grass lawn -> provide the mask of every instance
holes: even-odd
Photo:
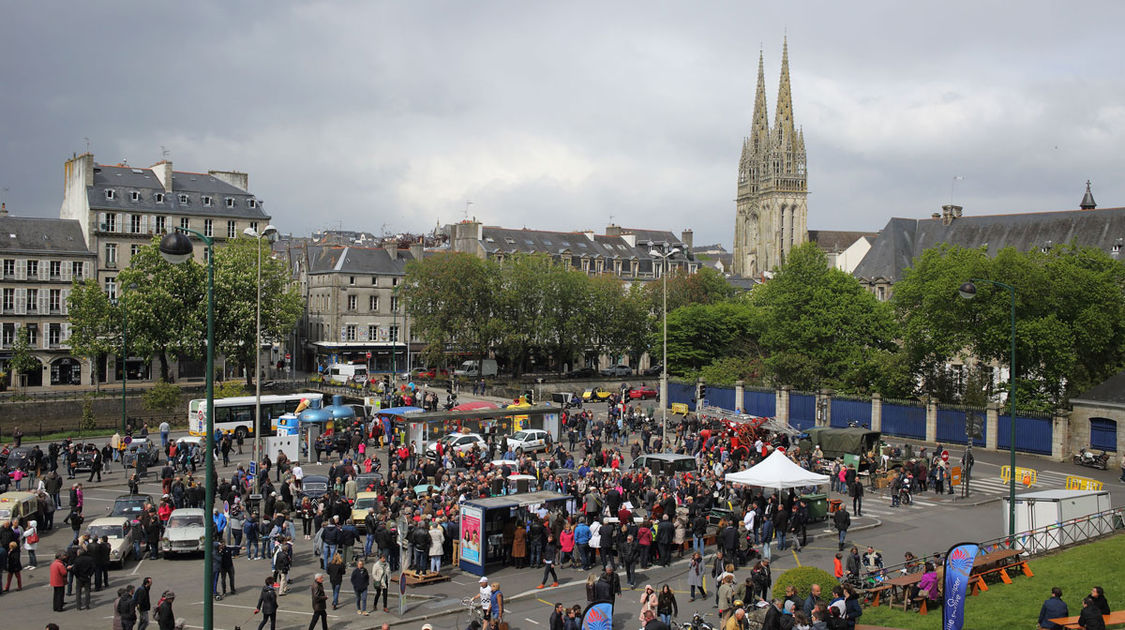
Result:
[[[1028,561],[1035,577],[1013,576],[1013,584],[990,584],[990,590],[966,599],[964,628],[968,630],[988,630],[1000,628],[1035,628],[1041,606],[1054,586],[1060,587],[1071,615],[1078,615],[1082,607],[1081,602],[1093,586],[1104,586],[1113,611],[1125,606],[1125,594],[1121,587],[1125,582],[1125,564],[1120,559],[1125,556],[1125,534],[1118,534],[1109,538]],[[865,608],[859,623],[914,630],[938,630],[941,625],[941,609],[932,610],[925,616],[884,606]]]

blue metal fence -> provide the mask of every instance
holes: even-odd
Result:
[[[975,446],[985,446],[984,437],[985,433],[986,413],[983,409],[948,408],[938,408],[937,415],[937,440],[942,443],[965,444],[967,437],[967,421],[970,414],[975,414],[980,420],[982,424],[981,437],[972,439]]]
[[[815,426],[816,420],[816,397],[812,394],[800,394],[791,392],[789,398],[789,422],[790,426],[803,430]]]
[[[731,411],[736,410],[735,391],[733,388],[707,386],[706,397],[707,404]]]
[[[1051,416],[1024,416],[1016,415],[1016,440],[1015,447],[1017,451],[1045,454],[1052,454],[1053,422]],[[1010,441],[1010,417],[1007,413],[998,417],[998,449],[1003,450],[1009,449]]]
[[[920,439],[925,439],[926,414],[924,406],[885,402],[882,406],[882,419],[881,432],[887,435]]]
[[[744,411],[750,414],[760,416],[772,417],[776,415],[776,394],[773,390],[765,391],[746,389],[744,392]]]
[[[839,398],[833,398],[831,402],[830,417],[832,427],[848,427],[850,421],[856,421],[862,426],[870,427],[872,412],[870,399],[862,400]]]
[[[695,385],[691,384],[674,382],[669,381],[667,385],[668,389],[668,403],[684,403],[688,405],[689,410],[695,411],[695,403],[693,399],[695,395]]]
[[[1092,449],[1105,450],[1105,451],[1116,452],[1117,448],[1117,423],[1113,420],[1105,418],[1090,418],[1090,444]]]

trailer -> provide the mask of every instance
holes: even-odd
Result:
[[[1015,505],[1015,531],[1020,532],[1037,531],[1031,535],[1036,537],[1035,546],[1039,549],[1049,549],[1061,546],[1061,539],[1041,531],[1068,521],[1106,512],[1112,508],[1109,491],[1063,490],[1059,489],[1039,491],[1017,495]],[[1113,529],[1114,525],[1110,519],[1100,525],[1094,518],[1088,531],[1089,537],[1106,533]],[[1002,513],[1004,529],[1006,529],[1009,512],[1009,497],[1002,497]]]

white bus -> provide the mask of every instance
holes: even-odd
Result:
[[[215,425],[216,431],[245,437],[254,435],[253,418],[257,399],[254,395],[214,399]],[[323,394],[310,392],[282,395],[261,395],[261,418],[260,427],[264,435],[272,435],[276,428],[277,418],[283,414],[294,412],[302,399],[308,399],[311,407],[323,407]],[[190,436],[206,436],[206,399],[194,399],[189,402],[188,413],[188,424]]]

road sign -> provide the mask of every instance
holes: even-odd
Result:
[[[944,462],[948,462],[949,460],[949,454],[948,450],[943,450],[941,453],[941,458]]]
[[[257,462],[251,461],[248,466],[248,471],[247,476],[249,480],[253,481],[256,475],[257,466]]]
[[[285,356],[285,358],[287,361],[291,359],[291,355],[290,353],[286,353]]]
[[[371,359],[372,357],[372,353],[369,351],[366,352],[366,357],[367,359]]]
[[[950,486],[957,486],[961,485],[962,481],[962,470],[960,466],[952,466],[950,474]]]
[[[405,571],[400,573],[399,580],[399,615],[401,616],[405,614],[405,598],[407,575]]]
[[[1016,482],[1029,487],[1037,484],[1037,471],[1033,469],[1020,467],[1016,467]],[[1011,476],[1011,470],[1010,466],[1003,466],[1001,469],[1001,481],[1009,484]]]
[[[1068,476],[1066,482],[1066,490],[1085,490],[1102,491],[1104,487],[1103,482],[1079,476]]]

